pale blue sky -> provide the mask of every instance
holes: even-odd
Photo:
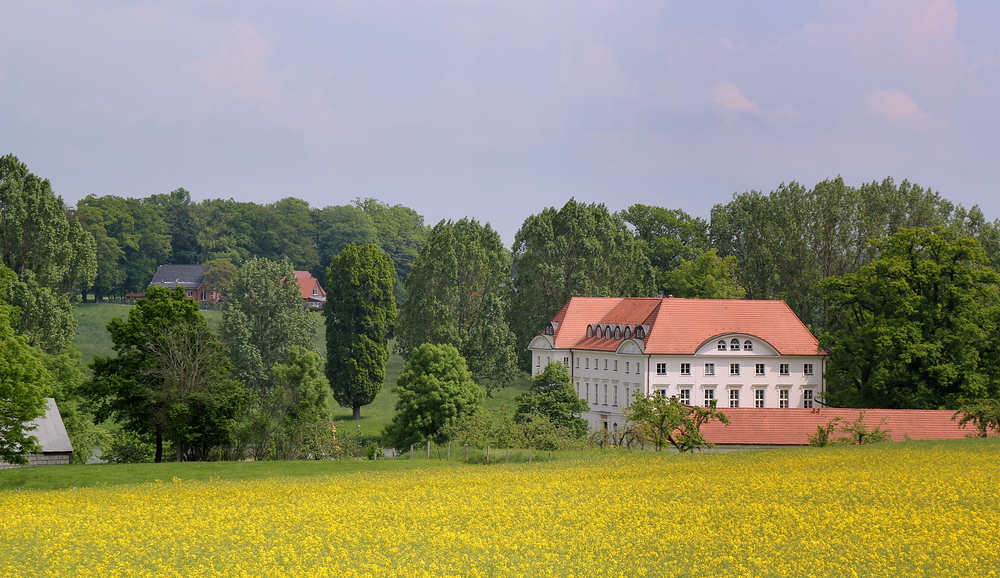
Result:
[[[574,197],[620,209],[640,201],[707,216],[711,206],[747,189],[770,190],[791,179],[808,185],[839,174],[853,185],[890,176],[933,188],[957,203],[981,205],[989,219],[1000,217],[998,142],[1000,131],[1000,8],[997,3],[936,0],[717,2],[710,1],[302,2],[112,2],[106,1],[0,2],[0,153],[14,153],[70,203],[90,193],[143,196],[185,187],[198,199],[223,197],[267,203],[292,195],[317,206],[347,203],[358,195],[411,206],[433,223],[468,215],[494,224],[508,244],[526,216]]]

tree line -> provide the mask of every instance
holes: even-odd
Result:
[[[486,396],[529,369],[525,345],[572,296],[652,296],[660,292],[678,297],[784,299],[832,352],[829,403],[895,407],[950,407],[995,396],[998,371],[995,268],[1000,261],[1000,221],[988,222],[977,206],[967,211],[928,189],[891,179],[851,187],[838,177],[807,188],[793,181],[767,194],[750,190],[714,207],[709,221],[678,210],[637,204],[615,214],[603,205],[570,201],[526,218],[509,250],[490,226],[469,218],[427,226],[414,210],[362,198],[349,205],[316,209],[293,197],[266,206],[219,199],[194,203],[184,189],[140,199],[89,196],[72,209],[12,155],[0,159],[0,241],[5,334],[40,359],[55,382],[41,388],[50,392],[80,389],[83,380],[78,357],[73,360],[73,304],[90,290],[97,296],[142,291],[158,264],[224,262],[232,268],[213,268],[230,301],[220,339],[225,360],[214,361],[220,384],[231,378],[255,394],[259,420],[242,437],[281,430],[289,415],[305,415],[288,400],[304,395],[320,405],[316,392],[333,384],[352,384],[352,391],[332,392],[337,402],[359,412],[381,387],[390,338],[407,361],[426,343],[452,346]],[[293,288],[285,282],[292,268],[311,270],[328,288],[326,361],[306,354],[309,316],[280,323],[281,300],[267,310],[259,296],[283,293],[292,300]],[[111,416],[113,405],[79,405],[67,398],[68,423],[78,437],[92,431],[84,418]],[[137,330],[125,323],[112,330],[120,359],[105,374],[123,376]],[[212,339],[187,308],[175,304],[165,308],[191,326],[174,341]],[[183,436],[209,435],[209,423],[185,428]],[[888,308],[886,293],[911,295]],[[218,418],[231,424],[240,415],[219,410]],[[144,380],[156,371],[141,365],[133,368]],[[210,410],[205,406],[190,414],[200,419]],[[274,438],[254,448],[286,444]],[[163,411],[147,408],[144,419]],[[374,288],[391,284],[389,294]]]

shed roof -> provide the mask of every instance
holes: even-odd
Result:
[[[973,431],[960,427],[957,420],[953,420],[954,410],[908,410],[829,408],[806,409],[784,408],[725,408],[721,411],[730,419],[730,425],[726,426],[718,422],[711,422],[702,426],[701,431],[705,438],[712,443],[724,445],[809,445],[808,436],[817,434],[817,427],[824,426],[839,417],[841,423],[857,420],[864,411],[863,423],[870,429],[880,427],[884,430],[891,430],[892,441],[901,441],[905,439],[962,439]],[[840,437],[847,434],[838,433],[833,437]]]

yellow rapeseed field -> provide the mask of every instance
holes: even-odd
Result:
[[[959,444],[886,444],[879,446],[694,455],[632,453],[567,462],[461,467],[244,482],[170,480],[134,487],[0,493],[0,577],[37,577],[394,576],[685,576],[896,577],[911,576],[1000,577],[1000,461],[995,444]]]

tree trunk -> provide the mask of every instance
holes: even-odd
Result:
[[[156,442],[154,462],[157,463],[161,463],[163,454],[163,442],[162,433],[157,429],[156,436]]]
[[[353,408],[353,420],[357,420],[361,419],[361,412],[360,414],[361,405],[354,405]]]

